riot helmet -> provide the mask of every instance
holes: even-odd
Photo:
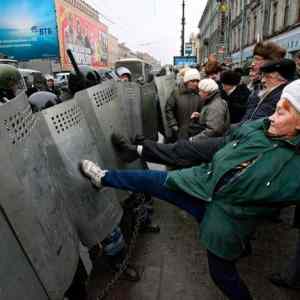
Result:
[[[116,73],[120,80],[123,81],[131,81],[132,74],[130,70],[128,68],[121,66],[116,69]]]
[[[69,81],[69,89],[72,94],[74,94],[77,92],[101,83],[101,79],[99,75],[96,70],[89,66],[85,65],[78,67],[80,72],[80,74],[78,74],[73,70],[70,74],[68,81]]]
[[[0,64],[0,99],[2,98],[6,98],[9,100],[15,98],[17,94],[21,91],[25,89],[21,74],[20,73],[17,68],[11,65],[5,64]]]
[[[30,96],[28,99],[31,106],[33,112],[36,112],[50,107],[61,102],[55,94],[50,92],[44,91],[38,91]]]
[[[46,74],[45,77],[46,80],[49,81],[54,81],[54,76],[53,76],[50,74]]]

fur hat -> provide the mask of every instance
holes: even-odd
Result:
[[[258,42],[255,46],[253,51],[253,55],[256,55],[261,56],[266,60],[276,60],[284,58],[286,54],[286,50],[275,43],[273,42]]]
[[[235,86],[239,84],[241,79],[241,74],[237,72],[230,70],[222,72],[220,78],[220,82],[224,84]]]
[[[300,112],[300,79],[299,79],[292,82],[285,87],[282,92],[281,99],[285,98],[286,99],[291,103],[298,112]]]
[[[222,66],[218,63],[220,62],[214,61],[209,61],[205,66],[205,72],[208,77],[209,75],[218,73],[222,71]]]
[[[199,88],[199,90],[210,93],[210,94],[218,90],[219,88],[218,84],[212,79],[208,78],[200,81],[198,86]]]
[[[190,69],[188,69],[184,74],[183,80],[184,82],[185,83],[189,81],[196,80],[200,80],[200,74],[197,69],[192,68]]]
[[[291,81],[295,79],[296,65],[294,61],[290,59],[280,59],[282,60],[272,61],[267,63],[263,65],[260,69],[261,72],[265,73],[278,72],[282,77],[288,81]]]

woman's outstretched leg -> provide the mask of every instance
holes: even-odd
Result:
[[[98,187],[104,186],[117,188],[134,192],[148,193],[155,197],[162,199],[186,211],[196,218],[199,223],[201,221],[205,211],[205,201],[202,200],[180,191],[173,191],[164,186],[167,176],[167,172],[163,171],[143,170],[127,170],[109,171],[103,170],[93,163],[89,161],[81,161],[81,169],[84,174],[89,177],[94,185]]]

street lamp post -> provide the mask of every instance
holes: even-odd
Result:
[[[181,56],[184,56],[184,51],[185,35],[185,0],[183,0],[182,5],[182,24],[181,41]]]
[[[243,61],[243,53],[244,41],[245,17],[245,4],[246,4],[245,0],[241,0],[241,12],[242,20],[241,24],[240,39],[240,65],[242,65]]]

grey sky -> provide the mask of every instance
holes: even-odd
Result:
[[[85,0],[98,10],[110,20],[107,20],[100,16],[101,20],[109,26],[109,31],[119,38],[119,42],[124,42],[133,50],[138,50],[147,52],[160,60],[163,64],[172,62],[174,55],[180,55],[180,42],[181,28],[182,6],[182,0],[130,0],[126,1],[120,0]],[[197,26],[206,4],[207,0],[185,0],[186,4],[186,42],[192,32],[198,33]]]

